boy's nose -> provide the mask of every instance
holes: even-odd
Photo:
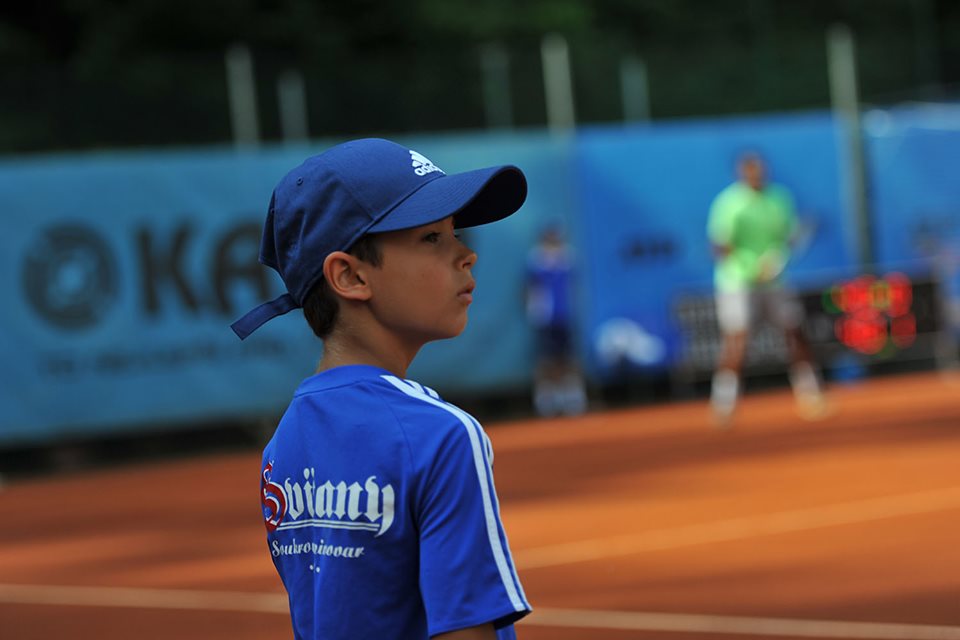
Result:
[[[475,252],[469,249],[466,249],[465,255],[461,263],[462,268],[471,268],[477,263],[478,256]]]

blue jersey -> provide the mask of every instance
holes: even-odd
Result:
[[[299,387],[264,453],[261,492],[269,552],[287,590],[295,639],[418,639],[486,623],[495,624],[500,638],[514,638],[513,623],[530,611],[513,563],[502,524],[492,474],[493,455],[489,439],[475,418],[439,398],[436,392],[375,367],[358,365],[331,369],[306,379]]]
[[[573,314],[573,302],[571,298],[573,271],[573,262],[568,250],[563,247],[549,249],[538,245],[532,249],[528,257],[526,278],[527,288],[527,316],[535,327],[566,327],[570,324]]]

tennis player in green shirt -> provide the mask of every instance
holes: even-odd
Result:
[[[711,405],[717,424],[725,427],[731,424],[742,385],[742,371],[749,332],[761,315],[785,331],[791,355],[790,380],[801,416],[812,419],[823,416],[827,408],[819,374],[814,364],[809,343],[802,330],[803,309],[795,295],[784,285],[781,276],[789,258],[791,243],[796,235],[798,224],[792,196],[783,186],[767,182],[765,165],[760,155],[749,153],[740,157],[737,164],[739,179],[717,195],[710,208],[707,231],[714,252],[717,319],[723,338],[722,350],[712,382]]]

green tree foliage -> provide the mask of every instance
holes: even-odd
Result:
[[[954,0],[403,0],[204,0],[52,0],[44,4],[7,4],[0,12],[0,62],[6,89],[0,96],[0,152],[115,146],[227,143],[231,138],[223,55],[230,45],[244,43],[253,53],[263,136],[268,140],[280,137],[275,81],[285,70],[298,69],[305,78],[312,135],[333,136],[485,127],[480,50],[489,43],[498,43],[508,52],[511,104],[515,126],[543,126],[545,118],[540,46],[544,34],[562,33],[570,45],[578,118],[582,122],[617,121],[622,115],[618,66],[626,55],[640,56],[647,64],[652,114],[656,118],[825,107],[829,102],[824,31],[835,21],[850,25],[856,36],[863,97],[876,102],[948,97],[960,78],[960,4]]]

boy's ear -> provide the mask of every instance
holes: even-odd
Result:
[[[356,257],[341,251],[334,251],[325,258],[323,266],[323,275],[330,289],[339,297],[355,300],[366,300],[370,298],[371,292],[369,286],[361,272],[363,263]]]

